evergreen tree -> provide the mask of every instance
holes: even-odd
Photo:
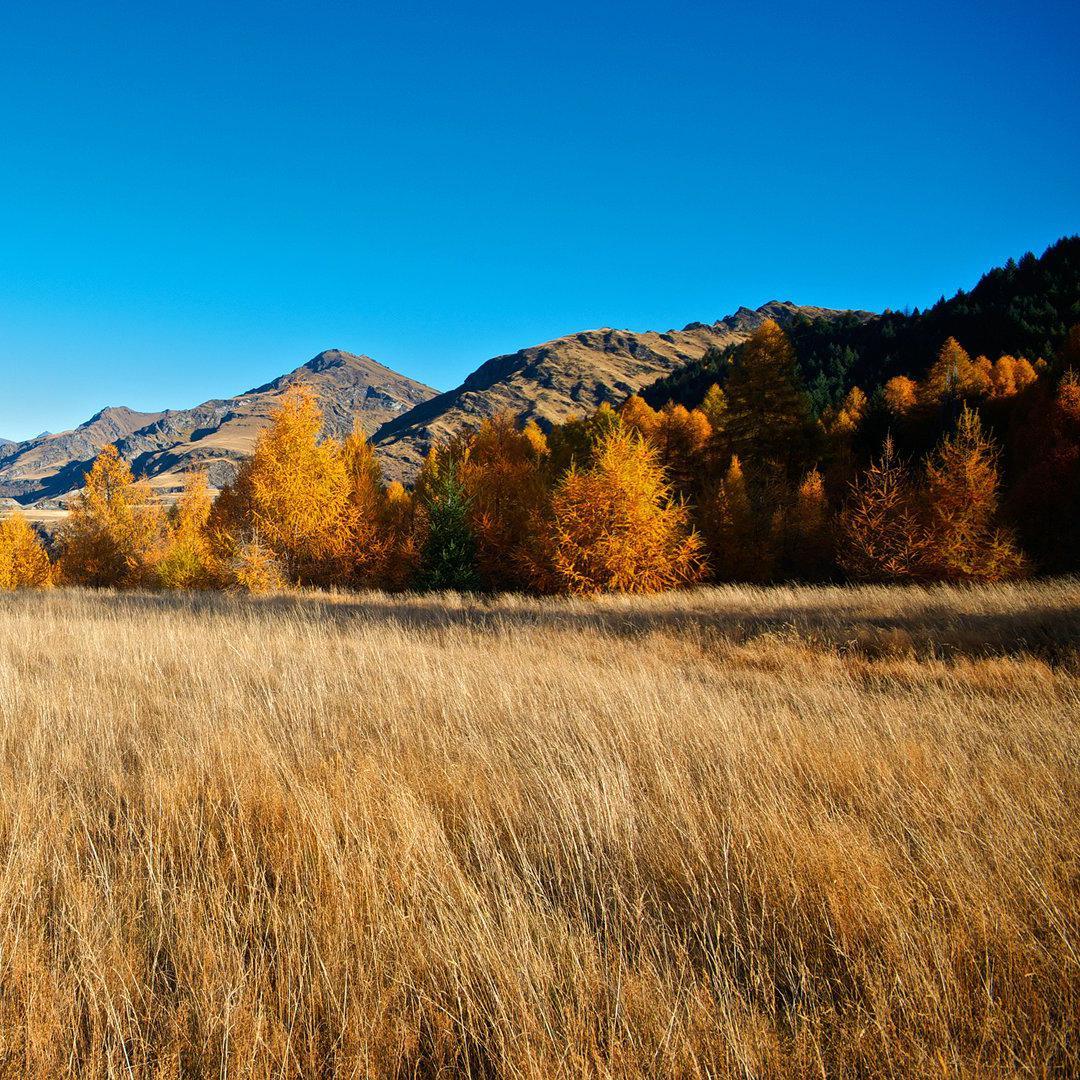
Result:
[[[470,524],[470,501],[459,475],[460,465],[456,457],[448,454],[423,486],[422,503],[426,519],[427,533],[420,561],[420,582],[425,588],[472,591],[480,586],[477,564],[476,542]]]
[[[808,456],[813,429],[809,399],[802,387],[796,364],[795,354],[787,335],[773,320],[765,320],[738,351],[725,390],[728,407],[726,430],[734,451],[755,473],[786,472]]]

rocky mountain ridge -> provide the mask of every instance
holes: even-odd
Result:
[[[343,437],[357,421],[373,442],[387,478],[411,482],[431,446],[504,410],[547,428],[573,414],[585,414],[605,402],[615,404],[714,347],[721,348],[743,340],[768,317],[786,326],[800,318],[814,319],[839,314],[828,309],[772,301],[756,309],[743,308],[712,323],[693,322],[679,330],[637,332],[606,327],[574,333],[485,361],[455,389],[442,394],[367,357],[329,349],[287,374],[230,398],[208,400],[192,408],[142,414],[126,408],[106,408],[74,430],[0,447],[0,498],[10,497],[24,504],[60,506],[82,483],[83,474],[102,447],[113,442],[138,475],[145,475],[166,499],[181,488],[185,470],[206,469],[212,485],[218,487],[233,477],[238,462],[250,453],[283,394],[292,386],[303,382],[314,390],[324,412],[327,434]]]

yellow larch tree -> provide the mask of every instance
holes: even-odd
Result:
[[[194,469],[186,474],[183,491],[170,512],[164,550],[154,563],[154,571],[157,584],[167,589],[208,589],[216,584],[215,562],[207,529],[213,503],[206,472]]]
[[[691,529],[687,509],[675,500],[654,448],[634,433],[617,428],[609,432],[595,448],[592,464],[586,469],[571,468],[559,481],[552,498],[552,519],[548,538],[552,578],[556,589],[573,593],[626,592],[655,592],[698,580],[704,571],[700,537]]]
[[[670,403],[660,413],[651,438],[659,453],[659,459],[676,491],[687,496],[696,494],[705,473],[705,458],[712,434],[712,428],[704,412],[700,409],[687,410],[684,406]]]
[[[990,375],[986,369],[972,361],[971,357],[955,338],[949,336],[943,344],[920,389],[920,399],[927,404],[936,405],[951,399],[983,396],[990,391]]]
[[[250,530],[283,564],[286,578],[293,583],[322,585],[339,583],[347,579],[349,478],[341,445],[334,439],[319,440],[324,421],[316,397],[310,389],[300,386],[288,390],[268,427],[260,436],[243,482],[250,493]]]
[[[52,584],[52,566],[47,552],[39,537],[25,516],[19,511],[0,517],[0,592],[22,588],[43,588]]]
[[[130,468],[113,445],[107,445],[99,454],[86,476],[84,486],[73,501],[69,516],[58,532],[60,574],[63,579],[71,583],[96,587],[136,587],[153,583],[155,562],[162,552],[167,534],[165,513],[146,480],[135,481]]]

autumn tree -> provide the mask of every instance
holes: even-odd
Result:
[[[519,429],[511,414],[504,413],[485,421],[469,441],[469,452],[463,461],[460,476],[468,503],[470,524],[476,547],[477,567],[481,580],[486,587],[501,589],[525,588],[529,584],[534,555],[531,550],[536,523],[544,514],[548,491],[546,480],[547,440],[536,424],[531,422]]]
[[[558,477],[572,466],[585,470],[592,462],[597,448],[607,435],[621,426],[620,416],[609,404],[603,403],[590,416],[582,417],[572,415],[555,425],[548,434],[549,468],[552,477]]]
[[[60,570],[63,578],[75,584],[91,586],[133,587],[153,583],[155,559],[162,553],[166,532],[165,514],[145,480],[136,481],[127,463],[122,460],[115,446],[109,445],[101,451],[86,476],[84,486],[72,502],[69,516],[59,530]]]
[[[995,398],[1008,398],[1022,392],[1037,380],[1037,373],[1033,365],[1024,357],[1015,357],[1005,354],[996,360],[990,369],[991,396]]]
[[[713,575],[719,581],[760,581],[770,577],[772,569],[772,550],[759,526],[758,517],[752,504],[745,475],[738,455],[732,455],[722,478],[702,501],[699,507],[699,517]]]
[[[905,417],[916,408],[918,403],[918,383],[906,376],[901,375],[889,379],[884,386],[884,399],[889,412],[897,417]]]
[[[766,319],[737,352],[725,389],[728,408],[726,430],[732,447],[744,464],[757,472],[788,471],[809,456],[813,430],[809,398],[804,389],[797,369],[795,352],[788,337],[775,321]]]
[[[890,436],[885,442],[882,456],[852,483],[850,495],[840,519],[840,563],[844,570],[857,580],[886,581],[916,578],[923,573],[923,560],[928,540],[926,530],[920,515],[917,494],[909,469],[897,458],[893,441]]]
[[[1025,545],[1037,559],[1041,569],[1059,572],[1080,570],[1080,451],[1080,378],[1068,371],[1054,392],[1041,380],[1029,406],[1018,418],[1010,443],[1018,476],[1008,502],[1024,537]]]
[[[653,592],[698,580],[704,570],[699,536],[690,528],[688,510],[675,500],[654,448],[638,435],[616,427],[599,442],[588,468],[571,467],[559,482],[552,497],[552,518],[548,539],[552,580],[559,591],[585,594],[614,591]]]
[[[983,431],[978,413],[965,406],[954,434],[945,437],[926,465],[929,543],[924,561],[933,576],[948,580],[999,580],[1016,576],[1024,570],[1024,560],[1011,533],[998,523],[999,486],[998,451]]]
[[[421,531],[417,524],[416,499],[398,480],[387,485],[383,507],[383,517],[389,545],[380,583],[385,588],[394,590],[407,588],[416,578],[420,562],[422,543]]]
[[[782,545],[784,571],[794,577],[805,580],[820,580],[828,575],[833,563],[834,538],[830,520],[830,512],[822,475],[817,468],[809,470],[800,483],[790,507],[784,517]]]
[[[44,588],[52,583],[52,568],[49,557],[38,535],[22,513],[16,512],[0,517],[0,592],[22,588]]]
[[[821,419],[826,433],[825,447],[828,464],[828,488],[834,492],[842,491],[852,478],[855,466],[854,440],[868,408],[867,396],[858,386],[850,389],[839,405],[826,410]]]
[[[970,356],[954,337],[949,337],[943,344],[920,389],[921,401],[935,405],[959,398],[984,396],[990,390],[990,377],[988,372],[971,360]]]
[[[348,492],[339,542],[343,564],[341,576],[347,583],[364,587],[379,586],[391,572],[389,562],[393,555],[395,543],[381,468],[373,448],[362,429],[357,424],[342,446],[342,456]]]
[[[154,562],[154,574],[157,584],[167,589],[208,589],[216,583],[215,562],[207,529],[213,502],[206,473],[201,471],[191,471],[186,475],[183,491],[169,513],[163,553]]]
[[[625,428],[638,434],[645,438],[651,438],[655,433],[660,422],[660,414],[646,403],[640,396],[635,394],[628,397],[617,411],[622,424]]]
[[[324,419],[313,392],[305,387],[294,387],[284,397],[269,426],[259,438],[242,483],[249,497],[245,532],[255,534],[283,564],[288,581],[306,584],[330,584],[347,580],[350,544],[348,511],[350,484],[341,445],[332,439],[319,442]]]
[[[694,496],[700,488],[706,471],[706,456],[712,434],[711,425],[701,409],[688,410],[684,406],[669,403],[660,413],[651,440],[657,449],[660,462],[676,491],[685,496]]]

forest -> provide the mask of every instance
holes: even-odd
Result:
[[[693,409],[670,401],[656,410],[638,395],[544,431],[503,414],[431,451],[412,490],[383,482],[374,452],[359,429],[345,440],[323,439],[318,401],[302,387],[289,392],[235,479],[214,499],[203,474],[191,473],[175,505],[166,509],[110,445],[99,454],[51,546],[17,513],[0,521],[0,586],[10,588],[64,583],[100,587],[269,591],[294,586],[561,593],[654,592],[697,582],[842,581],[992,581],[1077,569],[1080,484],[1080,323],[1055,347],[1052,364],[1042,357],[972,355],[956,338],[946,338],[920,378],[894,374],[870,397],[856,385],[816,415],[791,338],[768,320],[726,359],[727,368]]]

